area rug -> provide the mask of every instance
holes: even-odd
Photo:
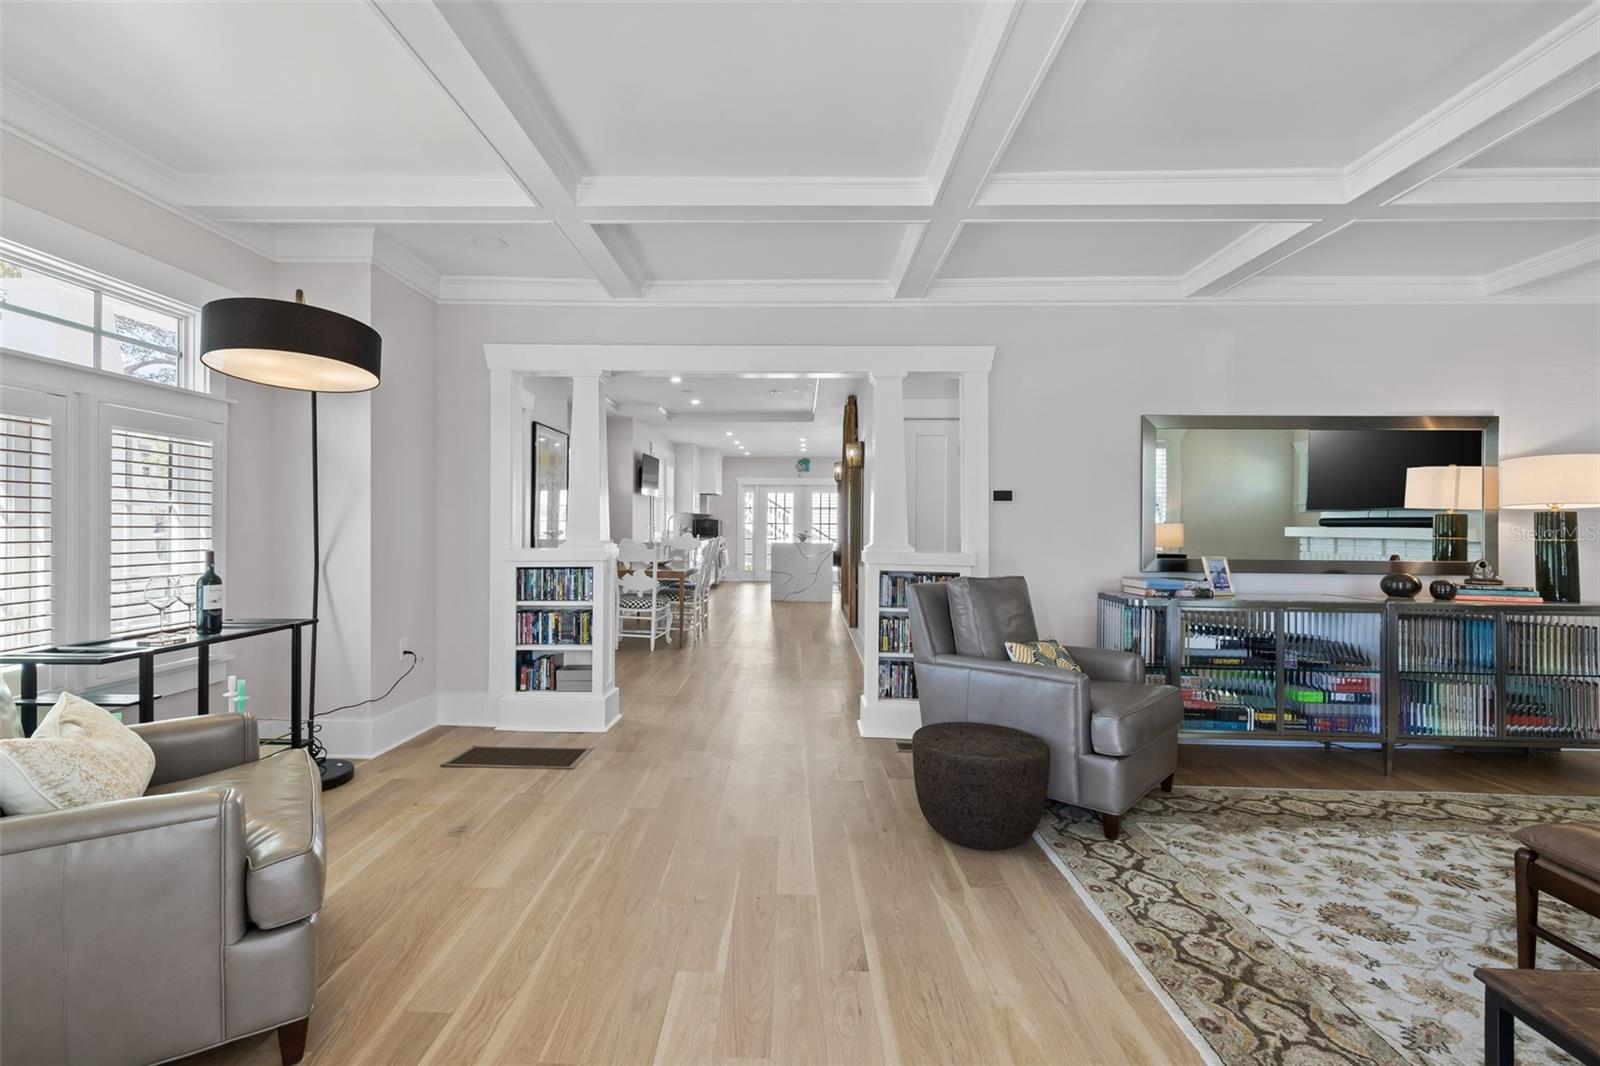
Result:
[[[1482,1062],[1482,986],[1471,976],[1476,966],[1515,966],[1512,830],[1544,821],[1600,821],[1600,799],[1443,793],[1183,788],[1150,795],[1124,817],[1121,839],[1105,841],[1097,814],[1054,804],[1035,837],[1128,949],[1191,1038],[1222,1063],[1402,1063],[1439,1066]],[[1600,922],[1544,897],[1540,918],[1580,943],[1600,943]],[[1572,1063],[1572,1058],[1519,1025],[1518,1063]],[[1541,968],[1581,966],[1550,945],[1540,945]]]

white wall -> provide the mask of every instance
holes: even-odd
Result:
[[[1190,429],[1184,433],[1177,465],[1169,454],[1168,467],[1169,486],[1178,486],[1186,553],[1191,556],[1226,555],[1244,559],[1290,559],[1296,557],[1296,543],[1286,537],[1283,530],[1294,522],[1294,430],[1250,430]],[[1172,472],[1180,466],[1178,478]]]
[[[486,460],[472,425],[482,419],[487,376],[481,346],[486,341],[596,343],[995,344],[997,351],[992,383],[992,486],[1016,491],[1015,503],[990,505],[992,571],[1027,575],[1044,628],[1066,639],[1085,640],[1093,636],[1093,597],[1139,565],[1139,417],[1144,414],[1499,414],[1504,456],[1551,451],[1600,451],[1600,319],[1591,306],[1442,306],[710,308],[445,306],[440,308],[440,438],[458,441],[440,465],[441,504],[460,519],[440,545],[442,559],[466,556],[448,602],[441,602],[441,625],[481,634],[487,626],[482,483]],[[1502,523],[1502,567],[1513,580],[1532,580],[1531,547],[1516,537],[1532,520],[1509,513]],[[1296,578],[1242,575],[1245,591],[1286,587],[1376,591],[1376,578]],[[441,687],[469,686],[483,671],[481,639],[471,660],[441,664]],[[1583,513],[1589,529],[1582,564],[1592,590],[1600,580],[1599,514]]]
[[[626,416],[607,416],[607,464],[611,538],[617,540],[628,538],[644,541],[652,538],[650,510],[657,498],[644,496],[637,491],[638,458],[648,453],[661,460],[664,467],[675,462],[674,444],[660,428]],[[656,540],[662,535],[666,517],[674,512],[673,501],[663,503],[662,520],[653,531]]]

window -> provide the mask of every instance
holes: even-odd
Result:
[[[771,543],[776,542],[793,541],[795,532],[794,523],[794,492],[768,490],[765,495],[766,505],[766,557],[765,570],[771,571]]]
[[[204,553],[212,548],[213,442],[147,431],[116,425],[111,433],[110,550],[110,633],[116,635],[151,629],[157,622],[158,609],[146,600],[146,588],[152,578],[171,576],[188,588],[205,570]]]
[[[838,510],[838,496],[835,491],[813,491],[811,499],[811,521],[815,531],[830,540],[837,542]]]
[[[1167,522],[1168,468],[1168,450],[1166,445],[1158,443],[1155,450],[1155,522],[1159,524]]]
[[[53,582],[52,424],[51,419],[0,409],[0,593],[0,652],[51,644],[53,625]]]
[[[753,573],[754,543],[755,494],[753,490],[744,490],[742,494],[742,522],[741,526],[742,562],[742,572]]]
[[[197,360],[185,353],[191,319],[188,309],[0,241],[0,348],[113,372],[149,382],[204,391],[205,375]]]

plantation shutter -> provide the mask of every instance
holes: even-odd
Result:
[[[113,425],[111,437],[110,542],[110,634],[117,635],[152,629],[158,624],[158,611],[146,601],[146,587],[152,577],[172,575],[192,594],[192,587],[205,568],[204,553],[213,547],[213,442]],[[169,624],[176,624],[177,614],[169,614]]]
[[[0,652],[51,644],[53,622],[52,420],[9,412],[0,412],[0,593]]]

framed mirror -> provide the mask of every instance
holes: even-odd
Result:
[[[1149,415],[1141,418],[1142,494],[1140,561],[1142,570],[1200,571],[1202,557],[1227,557],[1236,572],[1379,574],[1387,571],[1389,557],[1399,555],[1415,573],[1465,575],[1478,558],[1498,565],[1498,418],[1488,416],[1287,417]]]
[[[530,503],[530,527],[533,532],[533,548],[557,547],[565,541],[567,526],[569,474],[568,434],[535,421],[531,428],[532,457]]]

